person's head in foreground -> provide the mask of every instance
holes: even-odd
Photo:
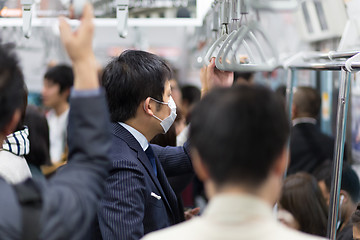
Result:
[[[190,131],[190,137],[193,150],[193,165],[198,175],[206,184],[209,197],[214,194],[227,191],[244,192],[259,196],[270,204],[275,203],[280,193],[282,177],[285,169],[287,152],[286,144],[289,132],[288,121],[280,98],[263,86],[238,86],[230,89],[218,89],[206,96],[195,108]]]
[[[210,200],[203,214],[199,217],[163,230],[149,234],[145,239],[149,240],[182,239],[193,240],[211,239],[228,240],[232,239],[243,240],[259,240],[263,239],[278,240],[290,240],[320,239],[289,228],[277,221],[273,215],[273,207],[281,192],[283,175],[286,168],[287,156],[287,142],[289,131],[289,123],[281,98],[273,92],[262,86],[248,86],[244,85],[230,88],[217,89],[205,96],[198,104],[194,110],[190,127],[190,140],[192,145],[193,165],[198,177],[204,181],[207,194]]]

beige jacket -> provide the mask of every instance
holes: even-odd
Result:
[[[291,229],[285,226],[276,220],[273,215],[271,206],[259,199],[253,196],[236,194],[223,194],[217,196],[211,200],[204,213],[201,217],[197,217],[189,221],[146,235],[142,240],[234,240],[315,240],[324,239],[318,237],[305,234]]]

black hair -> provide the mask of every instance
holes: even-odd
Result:
[[[310,87],[306,87],[302,86],[303,87],[297,87],[296,91],[295,91],[293,99],[293,103],[296,107],[299,114],[303,117],[308,116],[306,117],[311,117],[315,118],[319,115],[321,106],[321,99],[320,95],[317,90],[314,89]]]
[[[115,58],[105,67],[102,79],[102,84],[105,89],[112,122],[123,122],[135,116],[139,104],[148,97],[150,97],[163,102],[163,97],[165,81],[171,79],[172,74],[171,70],[164,60],[157,56],[147,52],[136,50],[126,50],[119,57]]]
[[[279,201],[280,207],[286,210],[292,214],[299,224],[300,228],[299,230],[306,233],[322,236],[326,235],[327,220],[328,214],[327,207],[323,196],[315,178],[309,174],[304,172],[300,172],[289,176],[285,179],[282,191],[282,194]]]
[[[203,100],[198,103],[193,112],[190,128],[190,140],[192,145],[199,153],[205,165],[208,167],[211,177],[218,186],[228,183],[240,183],[255,187],[259,186],[266,178],[271,167],[283,151],[287,141],[289,132],[289,127],[288,120],[281,99],[267,88],[260,86],[253,86],[241,85],[226,89],[217,89],[206,96]]]
[[[46,117],[38,108],[30,104],[26,110],[24,124],[28,127],[29,131],[30,150],[29,154],[25,156],[26,161],[40,168],[40,166],[45,164],[50,166],[50,157],[49,148],[50,144],[49,139],[49,129]]]
[[[11,44],[2,44],[0,39],[0,131],[3,131],[6,126],[11,120],[15,111],[18,109],[21,110],[22,106],[24,103],[24,88],[25,84],[23,75],[18,63],[17,57],[14,52],[14,46]]]
[[[247,82],[249,83],[252,79],[252,78],[254,75],[254,73],[252,72],[234,72],[234,84],[236,84],[236,82],[237,82],[239,78],[243,79]]]
[[[22,130],[24,127],[24,120],[26,112],[26,110],[28,103],[28,90],[26,84],[24,83],[22,91],[22,104],[20,108],[21,112],[21,117],[16,128],[16,131]]]
[[[44,76],[44,78],[56,84],[59,84],[60,88],[60,93],[64,92],[66,90],[70,89],[73,85],[74,80],[74,76],[72,68],[67,65],[63,64],[61,65],[57,65],[48,69]]]
[[[185,86],[184,86],[181,88],[182,98],[183,101],[187,101],[189,105],[190,105],[199,101],[200,101],[201,95],[201,93],[198,87],[193,86],[189,85]]]
[[[356,203],[359,201],[360,197],[360,185],[359,178],[357,174],[352,168],[350,165],[344,162],[342,172],[341,186],[341,190],[343,190],[347,192],[350,196],[353,202]],[[331,189],[331,183],[333,171],[333,162],[327,161],[324,164],[319,167],[317,171],[314,172],[314,176],[316,177],[317,181],[319,181],[324,180],[325,184],[328,191],[329,193]]]
[[[285,101],[286,98],[286,93],[287,87],[284,85],[280,85],[275,89],[275,93],[282,97]]]

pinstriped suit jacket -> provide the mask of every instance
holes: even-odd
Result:
[[[168,176],[172,176],[192,172],[192,167],[188,153],[188,148],[187,144],[182,147],[163,147],[152,145],[155,156],[158,175],[156,178],[149,160],[138,142],[127,130],[117,123],[112,123],[113,143],[111,152],[112,166],[110,176],[106,181],[106,185],[105,194],[99,205],[98,217],[101,234],[103,239],[124,239],[122,240],[140,239],[144,234],[170,226],[183,220],[183,210],[179,209],[176,197],[166,178],[164,167]]]

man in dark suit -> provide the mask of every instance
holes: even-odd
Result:
[[[110,177],[106,181],[106,193],[99,205],[98,214],[100,231],[103,239],[139,239],[146,233],[173,225],[184,220],[184,212],[179,207],[174,193],[166,177],[192,173],[192,166],[189,156],[189,148],[187,143],[182,147],[160,147],[148,143],[157,134],[167,132],[176,117],[176,106],[171,96],[170,84],[168,80],[171,79],[171,71],[167,64],[158,56],[142,51],[129,50],[122,53],[119,57],[114,59],[106,66],[102,79],[102,83],[105,88],[112,122],[113,145],[111,150],[112,168]]]
[[[298,87],[294,94],[292,112],[292,121],[293,125],[290,136],[290,162],[288,170],[288,174],[292,174],[301,171],[311,173],[326,160],[333,160],[334,144],[334,139],[326,134],[323,134],[316,124],[317,123],[316,119],[320,113],[321,101],[320,95],[318,93],[315,89],[308,87]]]

